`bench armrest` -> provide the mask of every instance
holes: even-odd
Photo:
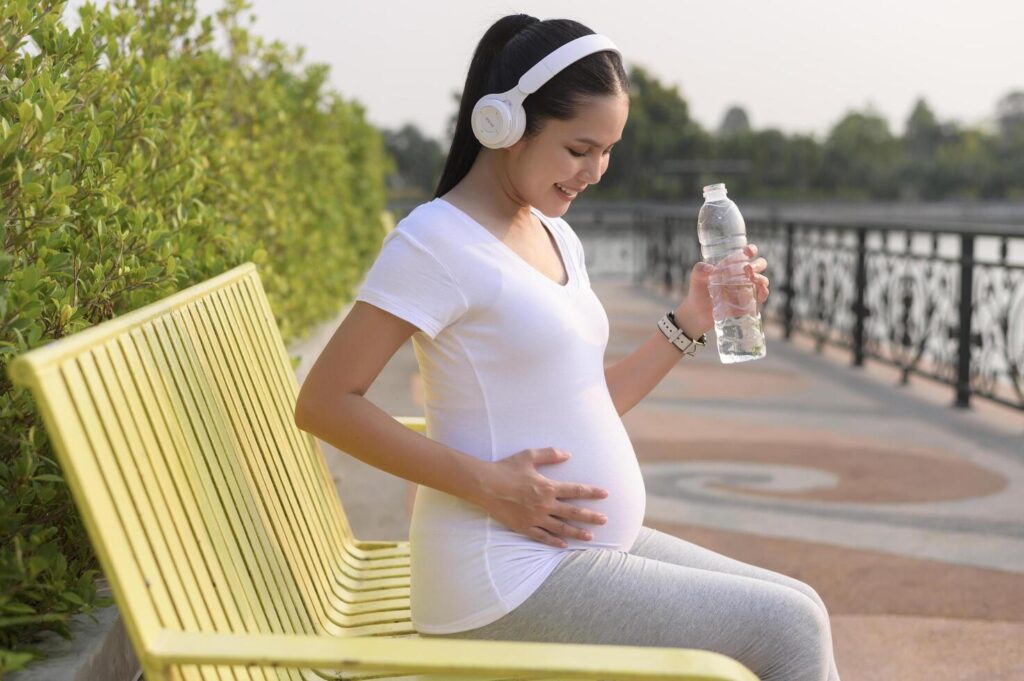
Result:
[[[447,674],[455,677],[512,676],[555,677],[581,679],[712,681],[758,681],[758,677],[742,664],[724,655],[706,650],[659,647],[439,639],[395,638],[367,636],[346,638],[314,635],[203,633],[163,630],[144,653],[159,666],[198,664],[277,666],[359,671],[380,671],[419,674]]]

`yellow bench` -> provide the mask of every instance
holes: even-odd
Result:
[[[18,356],[8,369],[14,383],[31,388],[147,681],[187,680],[413,678],[667,679],[757,681],[747,668],[725,655],[692,649],[417,638],[409,618],[409,542],[365,541],[354,537],[316,439],[294,426],[293,412],[298,386],[254,264],[247,263],[162,300]],[[424,432],[423,418],[397,417],[406,426]]]

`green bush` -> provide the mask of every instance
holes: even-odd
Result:
[[[98,566],[28,391],[12,387],[5,370],[12,356],[138,307],[246,261],[256,262],[285,339],[294,341],[340,309],[378,249],[384,230],[384,177],[392,168],[378,133],[365,119],[362,107],[327,90],[327,67],[302,64],[302,48],[291,52],[278,42],[267,44],[243,28],[244,0],[231,0],[213,17],[197,17],[194,0],[115,0],[101,9],[89,4],[78,10],[78,27],[65,24],[65,1],[0,0],[0,329],[0,673],[21,667],[35,656],[31,641],[46,628],[68,637],[67,617],[107,604],[94,589]],[[214,50],[215,25],[224,30],[226,48]]]

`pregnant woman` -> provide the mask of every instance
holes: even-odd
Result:
[[[704,333],[713,327],[707,272],[695,266],[685,300],[663,320],[652,320],[651,339],[605,373],[609,319],[589,283],[581,241],[562,216],[576,196],[601,179],[628,117],[629,87],[619,51],[609,39],[572,20],[541,20],[521,14],[501,18],[482,36],[469,69],[451,149],[434,199],[418,206],[387,235],[350,311],[305,379],[295,412],[298,426],[374,466],[418,484],[410,532],[412,623],[421,636],[681,647],[714,650],[739,660],[765,681],[837,681],[827,609],[815,590],[800,580],[738,561],[643,525],[646,488],[622,418],[684,356],[703,346]],[[410,431],[363,396],[398,348],[411,336],[425,391],[426,436]],[[757,257],[747,270],[760,304],[768,297],[767,261]],[[750,244],[743,262],[758,253]]]

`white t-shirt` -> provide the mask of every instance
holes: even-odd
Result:
[[[640,532],[645,512],[645,487],[633,447],[609,393],[603,370],[609,330],[607,314],[589,284],[581,241],[566,221],[532,210],[556,239],[569,279],[564,287],[540,272],[474,219],[442,198],[416,206],[387,236],[356,297],[420,327],[411,337],[423,382],[427,436],[461,452],[493,463],[528,448],[556,447],[573,454],[566,462],[540,466],[537,471],[552,480],[587,483],[609,490],[605,499],[564,499],[568,503],[606,514],[607,524],[568,521],[593,533],[590,541],[564,537],[569,548],[554,547],[508,529],[475,504],[420,484],[411,522],[411,620],[417,632],[454,634],[493,622],[525,601],[572,550],[629,550]]]

